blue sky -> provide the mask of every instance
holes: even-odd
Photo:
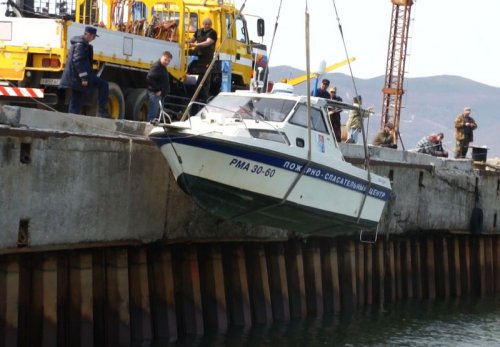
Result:
[[[392,2],[388,0],[283,0],[276,36],[269,66],[288,65],[305,70],[305,6],[307,1],[310,15],[311,71],[318,71],[321,60],[325,60],[328,65],[346,59],[334,9],[334,1],[343,31],[348,53],[357,59],[352,65],[354,77],[369,78],[385,74],[387,52],[392,10]],[[406,72],[406,77],[419,77],[441,75],[457,75],[500,88],[500,75],[498,67],[500,63],[500,48],[498,42],[500,31],[500,21],[497,16],[500,11],[500,0],[459,1],[455,0],[416,0],[412,8]],[[270,45],[280,2],[279,0],[247,0],[243,13],[262,16],[266,22],[266,36],[264,42]],[[348,67],[342,67],[335,72],[349,73]],[[245,0],[235,0],[236,4],[239,8]],[[251,34],[256,34],[255,29],[250,28]]]

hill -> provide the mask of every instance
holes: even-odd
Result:
[[[405,149],[412,149],[420,138],[433,132],[443,132],[445,136],[444,145],[449,152],[454,152],[454,117],[469,105],[472,109],[472,116],[478,124],[478,128],[474,133],[475,140],[474,145],[489,147],[488,157],[500,157],[500,122],[497,118],[500,104],[500,88],[490,86],[457,76],[443,75],[439,76],[416,78],[406,78],[400,129],[402,139]],[[379,128],[383,96],[382,89],[385,79],[381,76],[376,78],[366,79],[354,78],[357,93],[363,96],[364,107],[374,105],[375,115],[369,120],[368,138],[370,142]],[[345,102],[352,102],[352,97],[356,94],[352,79],[349,75],[338,73],[325,74],[322,78],[328,78],[337,88],[337,94],[342,97]],[[277,81],[284,77],[290,78],[302,75],[304,71],[286,66],[279,66],[270,68],[270,80]],[[306,87],[304,83],[296,87],[298,94],[305,94]],[[347,115],[343,114],[342,118],[343,124],[347,119]]]

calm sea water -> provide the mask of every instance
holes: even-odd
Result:
[[[303,347],[322,346],[423,346],[457,346],[461,347],[472,346],[500,346],[500,297],[465,301],[429,302],[416,302],[387,306],[383,312],[369,312],[350,317],[331,317],[318,320],[293,321],[288,323],[276,323],[266,327],[255,327],[248,330],[232,329],[224,335],[209,335],[199,339],[181,341],[173,345],[177,347],[194,346],[198,347],[245,346],[299,346]]]

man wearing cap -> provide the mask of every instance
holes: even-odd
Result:
[[[455,158],[465,158],[469,147],[469,143],[473,141],[473,131],[478,127],[475,121],[470,115],[471,111],[471,107],[465,107],[463,113],[459,114],[455,119],[455,137],[456,141],[455,154]]]
[[[73,37],[70,41],[71,45],[66,62],[65,68],[61,79],[59,87],[66,89],[71,89],[71,97],[68,112],[78,114],[82,113],[82,108],[86,100],[92,92],[94,88],[98,88],[98,99],[99,107],[98,116],[103,117],[110,117],[107,108],[109,89],[108,82],[98,77],[93,69],[93,46],[89,44],[97,37],[97,28],[90,26],[86,26],[83,35]]]
[[[327,89],[329,87],[330,83],[331,82],[327,79],[323,79],[319,88],[317,88],[313,91],[312,96],[315,96],[323,98],[330,99],[330,95]]]
[[[339,108],[328,107],[328,112],[332,126],[337,142],[341,142],[341,111],[343,111]],[[335,101],[342,102],[342,98],[336,95],[336,87],[334,86],[328,89],[330,99]]]
[[[379,131],[375,137],[373,141],[373,145],[383,147],[393,148],[397,148],[397,146],[394,142],[394,126],[391,122],[387,122],[382,130]]]

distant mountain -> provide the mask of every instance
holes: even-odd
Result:
[[[489,147],[488,158],[500,157],[500,88],[485,85],[462,77],[444,75],[431,77],[415,78],[405,78],[405,83],[400,130],[405,149],[413,149],[417,141],[422,137],[433,132],[443,132],[445,136],[443,143],[447,150],[452,153],[454,149],[454,117],[469,105],[472,109],[472,116],[478,124],[478,128],[474,133],[475,140],[473,145]],[[366,79],[354,78],[357,93],[363,96],[364,107],[374,105],[375,115],[369,120],[368,138],[370,143],[380,125],[380,117],[383,97],[382,92],[385,77],[381,76],[376,78]],[[352,97],[356,94],[352,79],[349,75],[338,73],[329,73],[320,77],[327,78],[337,87],[337,93],[346,102],[352,102]],[[303,75],[304,71],[286,66],[270,67],[270,80],[278,81],[282,78],[291,78]],[[295,87],[298,94],[305,94],[307,87],[304,83]],[[342,123],[347,121],[347,114],[342,114]]]

